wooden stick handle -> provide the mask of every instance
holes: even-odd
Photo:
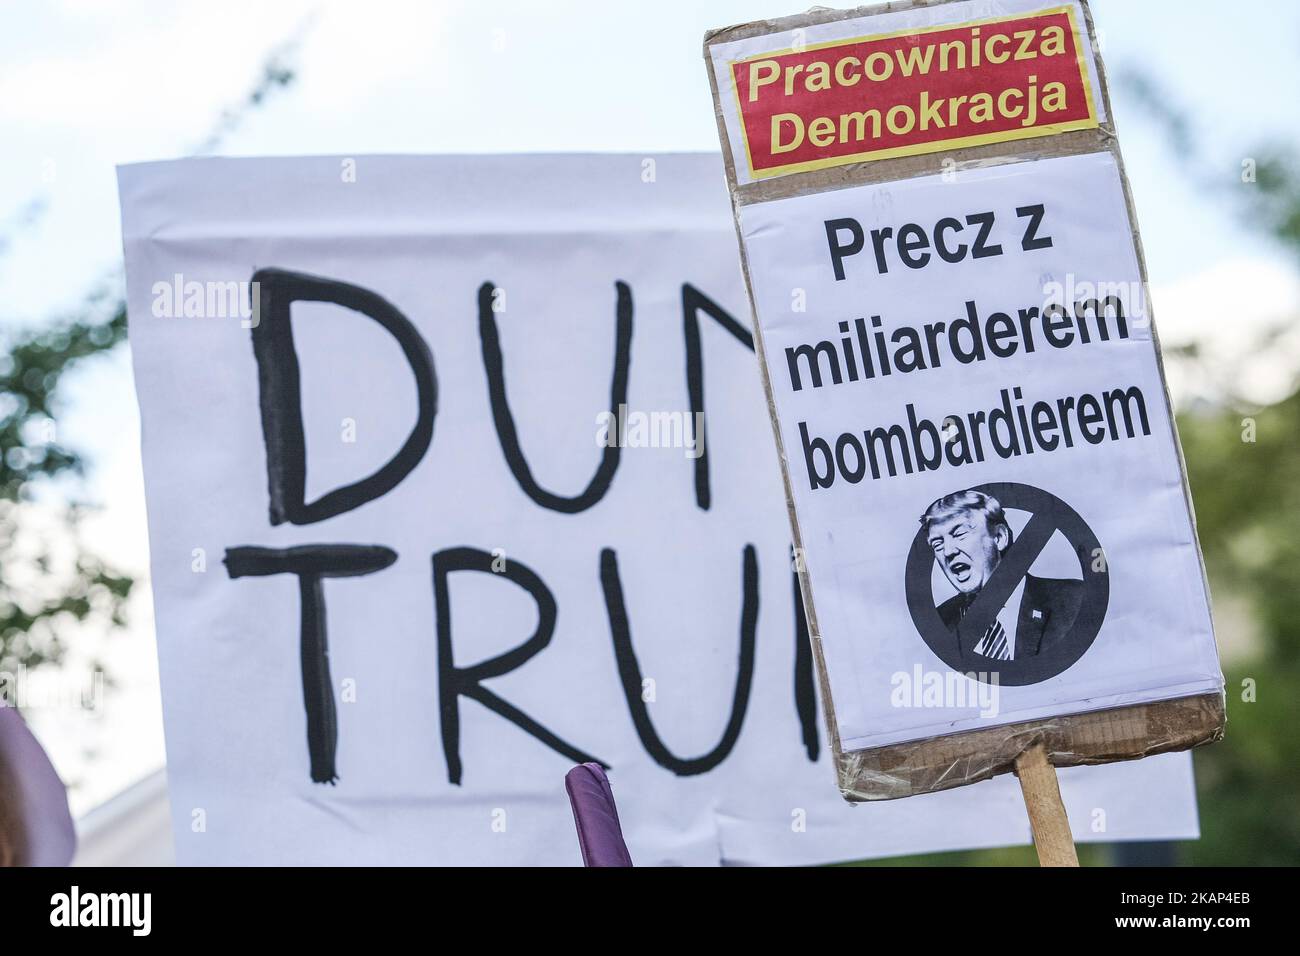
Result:
[[[1015,772],[1020,782],[1040,863],[1044,867],[1077,867],[1079,863],[1066,812],[1061,798],[1055,770],[1048,758],[1045,746],[1039,741],[1015,759]]]

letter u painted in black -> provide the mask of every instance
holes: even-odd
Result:
[[[442,737],[450,784],[460,785],[463,770],[459,747],[460,737],[459,698],[470,697],[576,763],[595,762],[608,769],[607,765],[563,740],[519,709],[483,686],[483,681],[506,674],[520,667],[543,650],[552,640],[558,611],[553,595],[537,574],[518,561],[511,559],[499,571],[493,568],[494,554],[468,547],[458,547],[439,551],[432,556],[438,654],[438,678]],[[538,625],[533,635],[512,650],[472,665],[462,667],[455,664],[451,628],[452,614],[448,577],[455,571],[479,571],[509,580],[523,589],[534,599],[538,609]]]
[[[599,502],[608,491],[620,460],[620,442],[612,442],[603,449],[601,461],[587,488],[577,496],[567,497],[555,494],[541,487],[536,481],[522,452],[515,423],[507,398],[500,338],[493,307],[497,289],[491,281],[480,286],[478,301],[480,338],[492,412],[501,447],[509,468],[522,489],[536,504],[561,513],[573,514],[582,512]],[[630,287],[620,280],[616,284],[616,344],[610,396],[610,412],[617,422],[620,406],[626,406],[630,369],[633,310]]]
[[[319,544],[277,549],[248,546],[229,548],[223,561],[231,578],[292,573],[299,577],[301,608],[301,631],[300,652],[311,778],[313,782],[334,784],[338,777],[335,758],[338,732],[336,708],[328,660],[325,601],[322,586],[322,579],[366,575],[388,567],[396,560],[397,554],[387,547],[337,544]]]
[[[267,461],[271,524],[309,524],[340,515],[387,493],[414,469],[430,446],[437,404],[437,383],[431,351],[412,323],[390,303],[367,289],[335,280],[270,268],[253,273],[260,308],[252,336],[259,377],[261,414]],[[305,502],[306,458],[299,370],[290,315],[293,301],[313,301],[337,304],[373,319],[397,340],[414,374],[417,395],[416,424],[395,456],[370,476],[326,493],[312,503]]]
[[[703,774],[721,764],[731,752],[737,742],[747,708],[753,680],[759,603],[757,558],[754,545],[746,545],[743,554],[743,591],[737,676],[729,719],[719,742],[710,752],[695,758],[681,758],[670,752],[655,730],[642,695],[643,676],[633,647],[628,617],[614,549],[602,549],[600,561],[600,572],[620,679],[636,732],[646,750],[658,764],[680,776]]]
[[[750,351],[754,351],[754,341],[751,333],[711,299],[689,283],[682,285],[682,304],[686,361],[686,375],[692,427],[698,422],[704,421],[704,380],[699,312],[704,312]],[[711,505],[711,496],[708,446],[703,433],[706,429],[702,428],[701,433],[694,436],[698,455],[694,461],[694,475],[697,506],[707,511]]]

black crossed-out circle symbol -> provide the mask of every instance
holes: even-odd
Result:
[[[1098,634],[1109,604],[1109,569],[1097,537],[1076,511],[1056,496],[1033,486],[1008,481],[977,486],[972,489],[997,499],[1003,508],[1031,513],[1031,519],[1010,546],[957,625],[956,634],[943,620],[934,602],[931,581],[934,557],[924,526],[918,530],[910,549],[905,572],[906,597],[914,625],[927,646],[950,668],[1011,687],[1037,683],[1063,673],[1086,653]],[[1065,635],[1038,654],[997,662],[974,653],[974,648],[1024,578],[1048,542],[1058,530],[1064,536],[1079,561],[1082,589],[1078,612]]]

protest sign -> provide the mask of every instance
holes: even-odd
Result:
[[[1087,9],[1082,3],[962,0],[813,13],[714,31],[705,46],[767,394],[781,456],[809,618],[843,794],[853,800],[900,797],[956,786],[1011,770],[1036,741],[1055,764],[1104,762],[1188,747],[1222,735],[1222,686],[1202,565],[1147,296],[1140,246]],[[996,686],[1001,704],[994,716],[980,706],[980,692]]]
[[[824,783],[831,772],[775,466],[748,329],[734,234],[717,156],[384,157],[189,161],[124,167],[120,170],[131,343],[142,418],[152,569],[177,854],[182,863],[579,863],[563,776],[578,760],[608,764],[628,844],[637,864],[803,863],[1023,842],[1029,836],[1009,780],[902,803],[850,809]],[[1092,840],[1181,838],[1197,834],[1188,760],[1177,755],[1131,767],[1081,768],[1062,782],[1078,834]]]

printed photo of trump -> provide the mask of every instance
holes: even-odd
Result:
[[[1015,537],[1000,502],[990,495],[971,489],[950,493],[930,504],[920,519],[924,534],[940,570],[956,593],[936,606],[940,617],[957,641],[960,624],[1012,546]],[[973,652],[980,657],[997,661],[1021,660],[1042,653],[1068,636],[1079,611],[1084,586],[1081,580],[1037,577],[1027,573],[1016,582],[984,633],[973,644]]]

